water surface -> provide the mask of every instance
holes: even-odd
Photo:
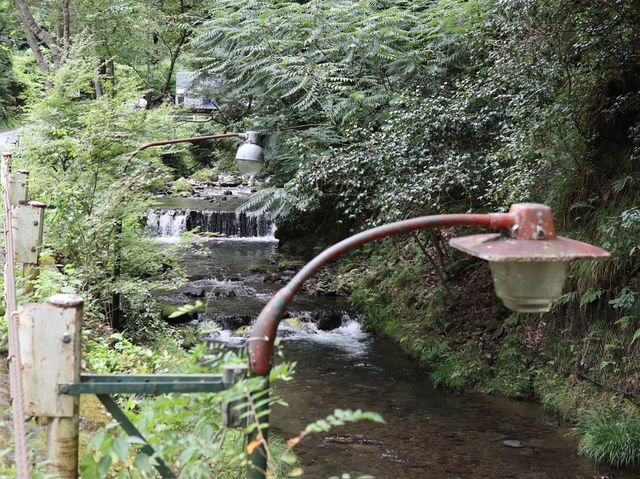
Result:
[[[282,325],[282,350],[287,360],[297,362],[295,381],[274,384],[275,391],[285,399],[289,407],[276,407],[270,419],[272,433],[288,438],[296,436],[309,423],[325,417],[335,409],[360,409],[379,413],[387,422],[386,426],[365,421],[320,434],[315,434],[296,447],[308,479],[324,478],[349,472],[354,478],[361,474],[373,474],[379,479],[421,478],[426,479],[488,478],[536,479],[541,478],[586,479],[612,470],[577,455],[577,440],[564,425],[557,426],[557,418],[529,401],[513,401],[494,396],[458,395],[433,388],[427,372],[419,368],[392,343],[363,331],[354,314],[345,314],[342,327],[329,331],[319,331],[312,326],[306,332]],[[277,243],[271,238],[210,240],[197,252],[185,252],[181,260],[193,281],[215,281],[234,290],[233,296],[209,298],[203,321],[214,321],[217,316],[240,314],[255,318],[262,307],[282,285],[265,280],[265,270],[276,270],[269,258],[277,249]],[[313,296],[299,293],[290,309],[299,316],[325,309],[341,310],[348,309],[345,298]],[[226,330],[211,334],[210,339],[236,347],[244,346],[245,339]],[[616,479],[640,478],[640,473],[613,471]],[[504,446],[504,440],[520,441],[523,447],[515,448]]]

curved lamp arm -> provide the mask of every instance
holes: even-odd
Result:
[[[231,133],[227,134],[221,134],[199,137],[188,138],[162,141],[150,143],[140,147],[129,155],[129,160],[136,156],[140,152],[150,147],[172,144],[188,142],[194,142],[206,140],[220,139],[224,138],[235,137],[240,138],[246,140],[249,136],[245,133]]]
[[[269,372],[274,343],[279,323],[285,311],[295,295],[304,283],[308,279],[320,268],[354,248],[381,238],[400,233],[425,229],[457,226],[478,227],[487,227],[491,229],[504,230],[511,228],[516,224],[517,216],[511,213],[491,213],[489,214],[449,214],[426,216],[395,222],[361,232],[345,239],[323,251],[294,276],[287,285],[278,291],[262,310],[255,323],[248,343],[250,370],[253,375],[265,375]]]

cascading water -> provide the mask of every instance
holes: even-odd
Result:
[[[252,216],[234,211],[192,210],[163,210],[148,214],[147,225],[150,232],[161,238],[179,238],[184,232],[193,230],[197,228],[200,232],[209,232],[229,236],[244,238],[258,238],[275,239],[275,224],[263,215]]]

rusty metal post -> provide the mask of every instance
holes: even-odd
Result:
[[[81,320],[83,299],[77,296],[62,294],[51,297],[49,304],[27,304],[20,308],[19,315],[19,332],[24,379],[25,410],[28,415],[47,418],[47,473],[63,479],[76,479],[78,465],[79,397],[60,393],[58,384],[75,384],[80,382],[81,348]]]

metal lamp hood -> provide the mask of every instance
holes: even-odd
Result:
[[[482,234],[450,239],[451,246],[466,253],[489,261],[496,293],[508,308],[520,312],[540,312],[549,311],[553,303],[560,297],[565,280],[568,274],[570,261],[576,259],[605,259],[611,256],[609,252],[583,242],[557,236],[550,208],[545,205],[525,203],[513,205],[509,212],[516,217],[515,225],[511,230],[512,237],[505,237],[498,233]]]
[[[251,131],[245,134],[246,138],[245,142],[241,144],[237,151],[235,158],[235,162],[237,167],[243,175],[254,176],[260,171],[264,163],[264,153],[262,148],[259,143],[259,133]]]

